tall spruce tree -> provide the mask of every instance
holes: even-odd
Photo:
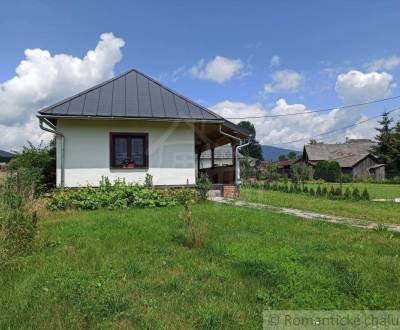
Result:
[[[382,119],[378,122],[380,126],[375,129],[379,132],[378,133],[375,138],[377,144],[371,148],[372,153],[388,166],[389,169],[393,169],[394,164],[392,155],[393,151],[394,140],[393,135],[393,129],[391,126],[392,120],[389,116],[387,112],[383,112]]]
[[[254,125],[251,122],[247,121],[241,121],[238,125],[250,131],[252,135],[246,142],[250,142],[250,144],[242,149],[241,148],[241,153],[247,156],[252,157],[259,160],[263,160],[263,157],[262,148],[258,141],[255,139],[256,133]]]
[[[396,175],[400,175],[400,119],[396,124],[393,130],[393,135],[392,133],[393,138],[392,153],[391,151],[393,162],[393,168],[396,173]]]

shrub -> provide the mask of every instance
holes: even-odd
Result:
[[[153,188],[153,176],[148,173],[146,173],[145,179],[144,186],[150,189],[151,188]]]
[[[316,196],[322,196],[322,192],[321,187],[322,186],[318,185],[316,191]]]
[[[192,210],[191,206],[193,201],[188,195],[181,195],[185,197],[186,198],[181,199],[181,200],[183,207],[183,211],[182,216],[184,220],[186,229],[186,239],[189,247],[201,247],[203,244],[203,239],[199,231],[196,227],[193,221],[192,214]]]
[[[309,191],[307,186],[304,186],[303,191],[303,193],[308,194]]]
[[[365,187],[361,195],[361,199],[364,200],[370,200],[370,196],[366,188]]]
[[[77,190],[69,191],[62,191],[53,193],[47,205],[51,211],[64,210],[70,207],[81,210],[94,210],[99,208],[120,209],[131,207],[138,207],[142,208],[151,207],[161,207],[180,204],[187,200],[195,202],[198,200],[198,192],[192,189],[160,190],[150,189],[144,186],[127,184],[123,181],[117,179],[112,185],[108,179],[103,178],[98,188],[89,186],[81,188]]]
[[[352,198],[355,200],[360,200],[361,197],[360,194],[359,190],[356,186],[353,190],[352,194]]]
[[[202,200],[206,200],[207,198],[207,194],[211,187],[211,182],[208,177],[207,174],[203,173],[200,173],[199,177],[197,179],[196,183],[196,187],[199,193],[201,201]]]
[[[292,177],[295,183],[304,185],[304,182],[308,180],[310,176],[310,170],[308,166],[306,164],[302,163],[296,163],[292,165],[291,169]]]
[[[352,198],[352,195],[350,190],[348,186],[345,191],[343,196],[345,200],[346,199],[347,200]]]
[[[268,190],[270,189],[270,183],[267,181],[265,181],[263,185],[263,189]]]
[[[48,189],[55,187],[56,177],[56,143],[54,138],[49,145],[45,146],[42,143],[35,147],[32,143],[28,142],[28,146],[24,146],[22,151],[16,154],[12,159],[9,166],[10,170],[20,170],[35,171],[38,173],[36,190],[38,191],[43,190],[44,187]]]
[[[312,186],[309,190],[310,197],[311,196],[315,196],[315,192]]]
[[[325,185],[322,189],[322,196],[327,196],[328,192],[327,188]]]
[[[333,199],[335,196],[335,190],[333,186],[331,186],[329,191],[327,195],[328,198]]]
[[[267,164],[265,167],[265,169],[261,170],[260,178],[263,179],[269,180],[270,181],[274,181],[278,180],[282,177],[280,173],[279,173],[275,164]]]
[[[322,179],[328,182],[336,182],[340,179],[341,171],[339,163],[335,161],[319,161],[316,166],[314,176],[315,179]]]
[[[341,180],[344,183],[349,183],[353,182],[353,177],[352,175],[347,173],[348,174],[343,174]]]

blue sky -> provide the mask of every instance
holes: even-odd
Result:
[[[84,2],[80,1],[4,1],[2,5],[2,16],[0,20],[0,82],[3,86],[17,76],[16,69],[26,57],[25,49],[48,50],[52,56],[63,53],[81,60],[89,50],[95,48],[102,33],[109,32],[126,43],[120,49],[122,55],[120,59],[111,58],[111,71],[117,74],[135,67],[172,88],[226,116],[245,116],[322,108],[400,94],[397,81],[400,73],[400,48],[398,33],[400,29],[400,1],[251,1],[113,1]],[[300,144],[290,145],[283,143],[299,137],[306,139],[325,130],[334,129],[392,108],[400,104],[399,100],[356,109],[357,114],[314,118],[310,129],[295,124],[304,122],[304,117],[297,117],[287,121],[254,121],[261,141],[267,144],[280,144],[286,147],[300,147]],[[28,110],[20,110],[23,115],[13,120],[11,110],[3,112],[0,108],[0,124],[11,136],[19,128],[28,126]],[[37,111],[34,107],[68,96],[58,91],[29,106],[31,112]],[[0,147],[8,148],[17,147],[22,143],[20,139],[9,137]],[[327,142],[337,141],[354,132],[350,131],[327,138]],[[16,93],[3,94],[3,107],[10,107],[10,96]],[[355,137],[367,136],[372,127],[354,133]],[[43,137],[32,131],[32,140]],[[320,124],[329,120],[329,126]],[[360,90],[359,83],[366,84]],[[350,75],[351,70],[359,73]],[[87,82],[94,82],[99,76]],[[104,70],[104,76],[110,75]]]

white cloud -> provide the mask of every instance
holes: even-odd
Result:
[[[385,58],[381,58],[371,62],[366,65],[368,69],[368,71],[381,71],[383,70],[390,71],[394,69],[398,66],[400,65],[400,56],[390,56],[392,57]]]
[[[222,83],[231,79],[236,75],[240,73],[244,66],[240,59],[231,59],[221,56],[217,56],[206,64],[203,58],[194,66],[189,70],[192,76],[204,80],[210,80]]]
[[[279,66],[281,62],[281,60],[279,56],[277,55],[275,55],[271,57],[270,63],[270,67],[272,67]]]
[[[37,143],[48,135],[39,129],[36,117],[37,110],[41,108],[92,86],[113,76],[115,66],[122,58],[121,48],[126,44],[121,38],[117,38],[111,33],[105,33],[100,36],[100,40],[94,50],[89,50],[83,59],[65,54],[57,54],[52,56],[49,51],[40,49],[25,49],[25,56],[16,69],[16,76],[0,84],[0,129],[1,133],[0,148],[5,149],[18,149],[28,140]]]
[[[310,140],[313,136],[344,127],[352,124],[363,119],[360,109],[349,111],[336,109],[326,113],[322,113],[282,117],[249,119],[255,126],[257,134],[257,139],[263,144],[281,145],[283,147],[291,147],[300,148]],[[248,104],[240,102],[224,101],[216,104],[210,108],[214,111],[227,118],[242,117],[253,117],[271,115],[286,114],[304,112],[310,110],[303,104],[288,104],[285,99],[279,99],[275,104],[272,109],[268,109],[259,103],[252,104]],[[340,131],[316,139],[329,143],[343,142],[346,136],[353,137],[358,137],[373,138],[375,132],[369,125],[367,130],[362,128],[364,124],[354,128]],[[284,142],[299,140],[300,141],[287,144]],[[241,119],[231,120],[238,123]]]
[[[290,92],[295,91],[299,88],[302,83],[304,79],[303,75],[295,71],[291,70],[281,70],[274,73],[272,77],[273,82],[264,85],[263,93],[265,94],[281,92]]]
[[[338,75],[335,88],[338,96],[345,104],[360,103],[372,100],[383,98],[390,95],[392,88],[396,86],[393,82],[393,76],[385,72],[380,73],[376,72],[364,73],[354,70],[351,71]]]

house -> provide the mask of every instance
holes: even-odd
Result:
[[[307,145],[304,147],[302,160],[311,166],[311,175],[313,175],[316,164],[320,161],[325,160],[338,162],[344,174],[351,174],[353,178],[367,177],[371,176],[378,180],[383,180],[385,177],[385,165],[379,162],[377,158],[372,154],[370,150],[374,143],[370,141],[360,140],[348,140],[348,143],[338,144],[315,144]]]
[[[291,168],[293,164],[297,162],[297,159],[285,159],[283,160],[279,160],[274,163],[276,166],[278,172],[282,174],[288,176],[286,177],[291,177]]]
[[[215,170],[217,175],[210,176],[215,184],[230,192],[235,191],[240,181],[240,173],[236,157],[243,139],[249,136],[248,131],[230,122],[217,114],[177,93],[137,70],[131,70],[125,73],[39,111],[38,117],[41,129],[55,133],[57,141],[57,187],[77,187],[87,185],[97,186],[102,177],[107,177],[111,180],[122,179],[130,183],[143,183],[147,173],[153,176],[153,184],[157,187],[180,187],[195,184],[197,175],[201,172],[207,172],[207,169],[200,169],[201,154],[209,150],[213,151],[216,147],[228,144],[233,145],[232,165]]]
[[[7,163],[9,163],[14,155],[11,153],[6,151],[0,150],[0,169],[4,167]]]

